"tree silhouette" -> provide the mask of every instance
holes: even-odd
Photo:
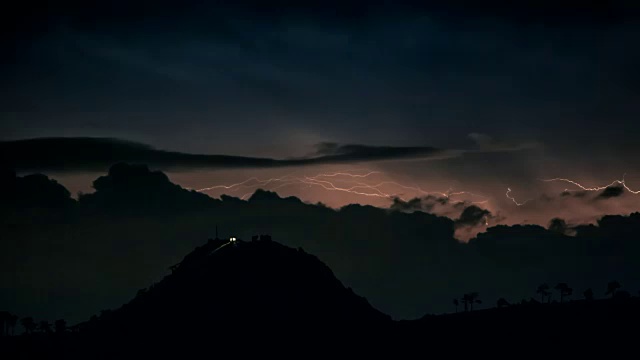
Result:
[[[453,299],[453,303],[455,307],[455,311],[457,314],[458,310],[459,303],[458,299]]]
[[[550,288],[548,284],[546,283],[542,283],[544,284],[539,285],[536,291],[537,294],[540,294],[541,298],[541,303],[545,303],[544,302],[545,297],[549,297],[549,301],[550,299],[551,292],[549,290]]]
[[[555,289],[559,291],[560,295],[560,302],[562,303],[565,296],[569,296],[573,294],[572,293],[573,289],[569,287],[567,283],[558,283],[555,287]]]
[[[621,288],[621,286],[619,282],[614,280],[614,281],[609,282],[607,287],[607,291],[605,294],[605,295],[609,295],[610,294],[612,298],[613,298],[617,290]]]
[[[473,305],[474,303],[479,304],[483,303],[478,299],[479,293],[477,292],[472,292],[463,295],[462,299],[461,299],[465,307],[465,311],[473,311]]]
[[[55,332],[59,334],[64,333],[66,332],[67,328],[67,324],[65,320],[63,319],[58,319],[60,320],[56,320],[54,324],[55,330]]]
[[[510,305],[508,301],[507,300],[503,298],[499,298],[496,304],[498,308],[501,308],[506,307]]]
[[[473,311],[473,305],[474,303],[479,304],[483,303],[482,302],[481,300],[477,299],[479,295],[480,294],[476,292],[472,292],[470,295],[472,300],[470,304],[470,310]]]
[[[594,294],[592,289],[590,288],[589,288],[583,292],[583,293],[585,300],[590,301],[594,300]]]
[[[21,319],[21,323],[24,328],[26,333],[28,334],[32,334],[35,330],[37,326],[33,318],[31,317],[26,317]]]
[[[469,309],[469,304],[470,300],[468,296],[468,294],[464,294],[461,300],[464,305],[464,310],[466,313]]]
[[[51,331],[51,325],[48,321],[44,320],[41,320],[38,325],[38,329],[43,333],[50,333]]]
[[[0,336],[4,336],[5,335],[5,329],[7,329],[6,334],[8,334],[8,325],[10,314],[11,313],[6,312],[2,311],[4,312],[0,312]]]
[[[9,328],[10,330],[11,328],[11,335],[13,336],[15,333],[15,328],[17,324],[18,318],[18,316],[14,314],[11,314],[8,320],[7,332]]]

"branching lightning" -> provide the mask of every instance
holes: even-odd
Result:
[[[383,173],[378,171],[370,171],[360,174],[349,171],[326,173],[317,174],[312,176],[295,176],[291,174],[280,177],[261,180],[255,177],[250,178],[238,183],[227,185],[217,185],[196,190],[202,192],[221,190],[227,193],[233,193],[241,189],[250,189],[254,190],[241,195],[241,199],[246,199],[258,188],[274,191],[285,187],[299,185],[297,186],[317,187],[327,191],[337,191],[365,197],[382,198],[390,199],[397,198],[406,201],[403,195],[418,196],[429,196],[433,195],[445,198],[449,198],[457,196],[466,196],[480,200],[469,202],[473,204],[485,204],[489,202],[487,197],[467,191],[454,191],[450,189],[444,192],[438,191],[427,191],[418,186],[412,186],[389,180],[372,183],[365,182],[369,177]],[[631,189],[626,183],[625,177],[619,180],[615,180],[606,185],[589,187],[568,178],[541,179],[545,182],[566,182],[578,188],[573,190],[565,189],[565,191],[601,191],[612,186],[621,186],[628,192],[635,195],[640,194],[640,190]],[[505,196],[518,207],[528,204],[532,199],[528,199],[524,201],[518,201],[512,194],[513,190],[508,187]],[[395,189],[392,193],[387,189]]]
[[[347,176],[353,178],[365,178],[371,175],[378,174],[382,173],[378,171],[371,171],[369,172],[361,175],[348,173],[344,172],[339,172],[327,174],[319,174],[314,177],[330,177],[343,176]]]
[[[548,182],[559,182],[557,181],[569,183],[579,188],[581,190],[574,190],[573,191],[578,191],[582,190],[585,191],[601,191],[613,186],[617,185],[621,185],[624,189],[630,193],[635,195],[640,194],[640,190],[632,190],[626,185],[625,174],[621,180],[614,180],[609,184],[604,186],[588,187],[584,186],[577,182],[569,179],[564,178],[560,178],[544,179],[541,181]],[[566,188],[565,191],[572,191]]]
[[[411,186],[388,180],[375,183],[366,182],[371,176],[384,174],[382,172],[364,170],[367,172],[360,174],[354,172],[358,170],[350,170],[331,173],[322,173],[311,176],[306,175],[298,176],[291,174],[276,178],[262,179],[252,177],[241,182],[228,185],[218,185],[197,189],[198,192],[220,191],[224,193],[233,193],[241,189],[251,189],[253,190],[242,195],[240,199],[246,199],[258,188],[273,191],[290,186],[296,186],[317,187],[327,191],[334,191],[343,192],[359,196],[390,199],[397,198],[406,201],[402,195],[421,196],[436,195],[445,198],[457,196],[468,196],[479,200],[471,203],[482,204],[489,202],[485,196],[465,191],[458,191],[454,192],[451,188],[445,192],[433,191],[426,191],[418,186]],[[397,191],[387,191],[393,188]]]
[[[532,200],[530,199],[529,199],[521,203],[517,201],[514,197],[510,196],[510,194],[512,190],[509,188],[507,188],[506,197],[518,206],[522,206]]]
[[[625,177],[626,175],[625,173],[622,178],[623,179],[614,180],[610,183],[606,185],[589,187],[581,184],[576,181],[566,178],[561,178],[541,179],[541,181],[546,182],[562,182],[574,185],[578,189],[564,189],[565,192],[571,192],[582,191],[595,192],[602,191],[613,186],[621,186],[625,190],[630,193],[634,195],[640,194],[640,190],[634,190],[629,187],[626,183]],[[513,191],[509,188],[507,188],[506,197],[518,206],[522,206],[532,200],[532,198],[520,203],[512,196],[509,194]]]
[[[209,187],[195,190],[198,192],[203,192],[218,189],[223,189],[228,190],[243,186],[252,181],[254,181],[260,186],[265,186],[272,182],[280,181],[290,176],[291,175],[286,175],[279,178],[273,178],[266,180],[261,180],[255,177],[250,178],[241,182],[230,185],[217,185]]]

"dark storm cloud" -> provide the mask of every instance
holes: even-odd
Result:
[[[402,158],[414,159],[423,156],[427,158],[440,156],[445,157],[455,156],[455,152],[446,152],[435,148],[427,147],[404,147],[382,146],[373,146],[352,144],[344,145],[333,143],[322,143],[316,146],[318,150],[313,159],[330,162],[334,159],[341,161],[361,161],[365,159],[404,159]]]
[[[624,195],[626,190],[623,186],[619,185],[611,185],[613,186],[608,186],[602,190],[596,191],[587,191],[583,190],[573,191],[563,191],[560,195],[560,197],[566,197],[578,199],[583,199],[583,202],[590,201],[604,200],[612,198],[616,198]],[[546,198],[546,202],[550,203],[556,200],[559,200],[559,197],[555,196],[547,195],[542,196]]]
[[[464,241],[468,240],[490,223],[495,224],[505,220],[503,216],[491,214],[492,212],[468,201],[456,201],[447,196],[442,196],[429,195],[422,197],[417,197],[406,201],[399,198],[394,198],[390,208],[395,211],[408,212],[415,212],[417,211],[429,213],[454,219],[455,236],[460,240]]]
[[[558,204],[564,201],[576,201],[582,204],[586,205],[591,202],[599,200],[604,200],[612,198],[616,198],[624,195],[626,190],[623,186],[609,186],[599,191],[589,191],[583,190],[573,191],[565,190],[557,194],[542,194],[535,198],[528,199],[526,205],[530,207],[558,206]]]
[[[301,247],[327,264],[344,284],[365,297],[377,308],[396,317],[418,317],[428,313],[451,311],[451,299],[469,291],[479,291],[484,302],[491,304],[499,297],[516,300],[536,296],[535,290],[539,283],[565,281],[576,289],[599,288],[604,292],[607,282],[616,279],[631,289],[640,285],[636,276],[640,270],[640,244],[635,240],[640,229],[640,213],[624,216],[605,216],[595,225],[572,227],[575,237],[563,235],[561,222],[547,230],[539,225],[492,226],[465,245],[454,238],[455,220],[421,212],[407,213],[368,206],[350,205],[337,210],[305,203],[294,197],[281,198],[275,193],[259,190],[247,201],[229,197],[214,199],[172,184],[164,174],[139,166],[120,164],[95,181],[95,192],[75,200],[43,176],[31,179],[8,173],[2,174],[3,193],[39,194],[49,200],[30,199],[24,203],[0,202],[0,306],[19,314],[45,319],[66,318],[72,322],[83,320],[105,308],[115,308],[130,300],[138,289],[145,288],[168,272],[167,268],[214,234],[217,227],[221,237],[235,236],[247,240],[253,234],[270,233],[274,240],[295,248]],[[475,222],[485,213],[472,207],[463,218]]]
[[[589,192],[587,191],[564,191],[559,195],[563,197],[568,197],[583,198],[587,196]],[[546,195],[543,199],[543,200],[548,202],[553,201],[553,197]]]
[[[488,217],[491,217],[491,212],[487,210],[474,205],[472,205],[465,208],[462,212],[460,216],[456,221],[456,226],[460,227],[471,226],[477,226],[485,223]]]
[[[404,159],[435,159],[453,156],[454,153],[430,147],[400,147],[357,145],[353,144],[341,145],[332,143],[319,145],[316,153],[304,158],[277,159],[221,155],[190,154],[186,153],[158,150],[143,144],[108,138],[43,138],[24,140],[0,142],[0,152],[3,156],[3,164],[20,171],[29,170],[41,171],[45,170],[70,171],[105,169],[118,162],[146,163],[152,166],[166,168],[234,168],[251,167],[258,168],[331,164]]]
[[[603,191],[598,194],[597,199],[607,199],[611,198],[618,197],[624,194],[625,190],[623,186],[608,186],[610,187],[606,187]]]
[[[418,211],[431,212],[438,206],[444,206],[450,203],[449,197],[428,195],[428,196],[417,198],[413,198],[407,201],[405,201],[399,198],[393,198],[393,202],[390,208],[394,210],[405,211]],[[451,206],[455,206],[460,203],[455,203]]]
[[[560,218],[553,218],[549,223],[547,228],[549,229],[547,230],[554,232],[564,234],[567,232],[568,228],[567,224],[565,220]]]

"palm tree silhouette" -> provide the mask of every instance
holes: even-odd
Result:
[[[477,292],[472,292],[470,293],[464,294],[461,300],[465,306],[465,311],[473,311],[473,305],[474,303],[479,304],[483,303],[478,299],[479,293]]]
[[[461,300],[464,305],[464,310],[466,313],[469,309],[469,304],[470,300],[468,296],[468,294],[464,294]]]
[[[590,288],[589,288],[583,292],[583,293],[585,300],[590,301],[592,301],[594,298],[594,294],[592,289]]]
[[[453,303],[455,307],[455,311],[457,314],[458,310],[459,303],[458,299],[453,299]]]
[[[36,324],[33,318],[31,317],[26,317],[21,319],[21,323],[25,330],[25,333],[30,334],[34,332],[36,328]]]
[[[614,280],[614,281],[609,282],[607,287],[607,291],[605,294],[605,295],[609,295],[610,294],[612,298],[613,298],[617,290],[621,288],[621,286],[619,282]]]
[[[560,295],[560,302],[562,303],[565,296],[570,296],[572,293],[573,289],[569,287],[567,283],[558,283],[555,287],[555,289],[559,291]]]
[[[549,301],[550,299],[551,292],[549,290],[550,286],[546,283],[542,283],[544,284],[539,285],[536,291],[537,294],[540,294],[541,298],[541,303],[545,303],[544,302],[545,297],[549,297]]]
[[[3,311],[1,312],[0,313],[0,336],[4,336],[6,333],[8,336],[8,324],[10,316],[11,316],[9,312]]]
[[[18,316],[14,314],[11,314],[10,318],[8,320],[8,330],[10,327],[11,331],[11,332],[12,337],[15,333],[15,328],[17,324],[18,318]]]

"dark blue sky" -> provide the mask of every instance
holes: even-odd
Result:
[[[395,147],[402,146],[433,148],[465,154],[448,160],[369,164],[370,168],[388,173],[393,178],[443,191],[450,187],[484,193],[492,199],[492,212],[515,213],[514,203],[504,195],[508,187],[521,199],[537,197],[544,190],[540,179],[562,177],[599,187],[625,175],[630,187],[640,189],[640,172],[635,166],[640,147],[637,138],[640,128],[640,47],[640,7],[629,0],[593,5],[576,2],[526,1],[504,6],[501,2],[322,1],[298,2],[225,1],[205,2],[112,1],[102,5],[62,2],[50,7],[24,7],[5,13],[0,90],[0,140],[61,136],[113,137],[145,143],[160,149],[197,153],[283,158],[313,155],[317,144],[325,142]],[[198,188],[241,181],[256,174],[234,171],[207,175],[180,175],[180,185]],[[574,216],[587,222],[604,213],[625,213],[638,208],[633,196],[623,205],[605,206],[590,202],[588,214],[577,214],[575,206],[556,206],[562,216]],[[90,181],[64,181],[73,192],[89,189]],[[545,214],[544,225],[551,209],[534,210]],[[529,213],[516,221],[531,221]],[[274,170],[267,177],[285,175]],[[345,197],[335,205],[354,201]],[[558,184],[555,195],[567,184]]]
[[[322,2],[311,2],[306,7],[256,2],[187,2],[178,6],[162,2],[115,2],[108,5],[57,6],[51,9],[17,9],[18,14],[10,14],[19,32],[8,36],[2,76],[2,119],[0,131],[5,139],[47,136],[116,136],[174,150],[251,155],[300,155],[317,141],[387,145],[414,145],[453,148],[469,146],[468,133],[483,133],[512,141],[537,141],[576,155],[588,140],[591,149],[610,152],[613,138],[637,152],[634,133],[639,129],[636,120],[640,110],[637,6],[607,5],[577,8],[555,2],[500,6],[495,2],[465,2],[413,4],[409,2]],[[621,145],[617,156],[625,156],[626,148]]]

